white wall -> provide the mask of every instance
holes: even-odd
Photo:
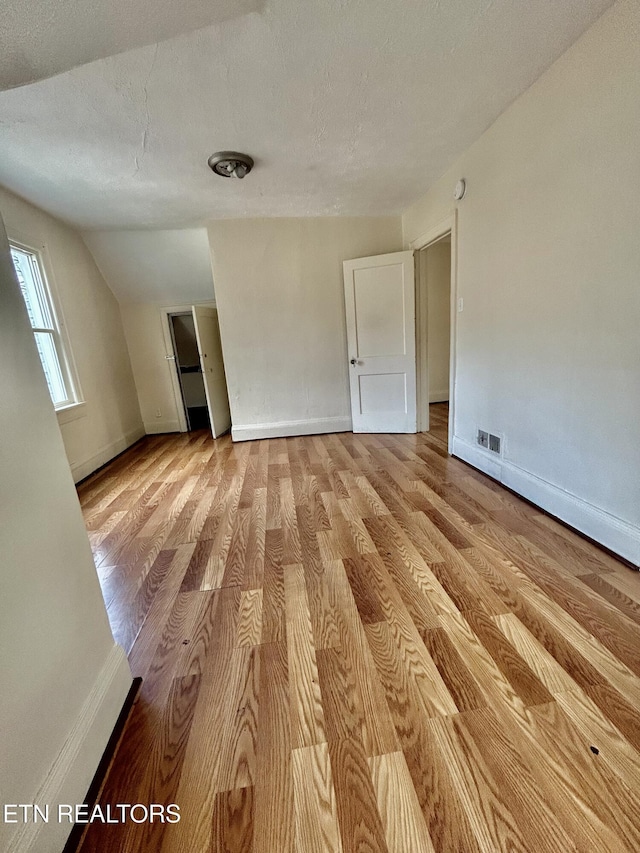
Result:
[[[442,240],[423,251],[423,262],[419,268],[426,278],[427,298],[427,350],[429,403],[448,401],[449,397],[450,316],[451,240]]]
[[[0,551],[2,562],[2,591],[0,595],[0,732],[0,803],[81,803],[132,681],[124,653],[112,638],[75,489],[24,305],[13,270],[0,219],[0,430],[3,439],[0,457]],[[60,850],[71,827],[56,823],[16,826],[0,822],[0,849],[13,853]]]
[[[406,245],[451,213],[453,184],[464,175],[468,193],[458,206],[458,295],[464,298],[464,312],[457,315],[457,380],[455,398],[455,452],[636,563],[640,563],[640,344],[640,264],[638,168],[640,53],[637,38],[640,27],[640,5],[626,0],[615,5],[515,103],[402,219]],[[478,426],[504,435],[504,457],[496,460],[477,448],[474,437]]]
[[[75,230],[7,191],[0,189],[0,207],[9,237],[37,248],[46,247],[59,305],[69,338],[85,404],[73,420],[66,421],[64,416],[58,416],[68,459],[77,482],[131,444],[144,434],[117,301],[102,277],[80,236]]]
[[[212,222],[208,229],[233,427],[233,439],[351,429],[342,268],[343,260],[399,250],[402,242],[400,218],[333,218],[226,220]]]

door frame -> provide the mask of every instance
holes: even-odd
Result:
[[[160,311],[160,318],[164,343],[166,361],[169,372],[180,432],[188,432],[188,424],[180,384],[175,367],[176,361],[176,356],[174,348],[173,335],[169,318],[173,314],[191,313],[193,304],[216,308],[215,302],[210,301],[194,302],[171,306],[161,306]]]
[[[191,312],[183,311],[173,311],[167,314],[167,321],[169,328],[173,357],[167,357],[168,362],[173,364],[173,369],[170,374],[177,380],[177,385],[179,392],[179,399],[182,410],[179,414],[179,421],[181,422],[180,414],[184,417],[186,429],[180,431],[191,431],[191,425],[187,407],[185,403],[184,391],[180,374],[179,361],[175,336],[175,329],[172,320],[174,317],[187,316],[191,316]]]
[[[417,403],[418,431],[428,430],[428,383],[424,378],[425,363],[421,356],[427,344],[427,307],[421,297],[420,258],[421,251],[438,242],[449,233],[451,237],[450,325],[449,401],[448,434],[448,452],[452,454],[453,446],[456,373],[458,294],[457,293],[457,209],[451,214],[427,231],[408,244],[414,251],[416,270],[416,339]],[[427,416],[425,420],[425,401]]]

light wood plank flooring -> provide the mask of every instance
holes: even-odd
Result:
[[[322,851],[357,853],[634,851],[640,851],[640,576],[456,459],[446,456],[446,405],[432,407],[432,433],[413,436],[339,434],[236,444],[199,434],[149,437],[80,487],[79,492],[115,636],[129,652],[132,671],[145,679],[100,798],[102,803],[178,803],[183,817],[178,824],[91,825],[82,841],[82,853],[205,853],[314,853]]]

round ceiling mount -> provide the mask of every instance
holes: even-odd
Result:
[[[245,177],[253,168],[254,162],[250,156],[238,152],[230,151],[217,152],[210,156],[207,162],[210,168],[217,174],[223,177],[235,177],[241,179]]]

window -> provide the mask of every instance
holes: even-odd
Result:
[[[47,284],[40,255],[24,247],[12,244],[11,253],[18,280],[26,305],[33,332],[54,407],[60,409],[74,405],[77,399],[69,368],[69,363],[61,335],[50,290]]]

